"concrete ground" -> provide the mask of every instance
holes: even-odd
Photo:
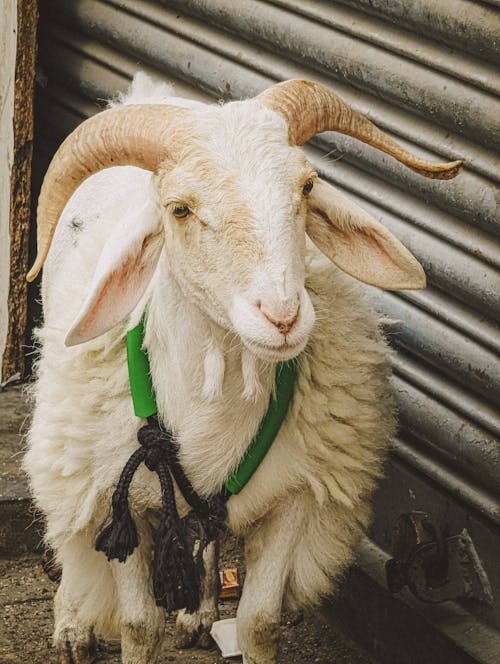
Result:
[[[0,392],[0,662],[22,664],[47,664],[58,660],[51,646],[52,618],[52,599],[57,586],[44,574],[40,552],[35,551],[41,535],[34,526],[27,490],[27,484],[19,469],[22,443],[19,431],[28,414],[21,387],[13,387]],[[378,664],[374,659],[320,611],[308,611],[303,613],[283,615],[281,628],[279,664]],[[210,650],[177,650],[173,644],[174,618],[170,617],[168,622],[161,662],[221,664],[225,661],[215,646]],[[244,575],[244,564],[239,543],[230,537],[223,546],[222,566],[238,567]],[[106,644],[101,647],[96,661],[114,664],[120,663],[119,648],[117,644]],[[232,617],[236,614],[237,600],[220,601],[221,618]]]

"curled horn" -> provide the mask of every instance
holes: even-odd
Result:
[[[322,84],[298,79],[284,82],[270,87],[257,97],[263,104],[282,115],[288,123],[290,144],[301,145],[318,133],[330,130],[350,135],[390,155],[421,175],[436,179],[451,179],[457,175],[462,164],[461,160],[448,163],[434,163],[419,159],[405,150],[365,117],[354,110],[343,100]]]
[[[169,157],[174,140],[173,132],[181,129],[180,117],[187,117],[189,111],[178,107],[163,105],[130,105],[104,111],[88,119],[76,128],[60,146],[51,163],[44,180],[38,202],[37,255],[35,262],[27,276],[27,281],[33,281],[43,266],[60,216],[68,200],[80,184],[91,175],[110,166],[131,165],[154,171],[162,161]]]

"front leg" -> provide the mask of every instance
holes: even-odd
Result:
[[[140,544],[124,563],[114,560],[110,562],[116,585],[116,591],[120,610],[121,644],[122,664],[154,664],[158,659],[164,633],[165,621],[164,610],[156,606],[154,598],[150,588],[150,565],[152,546],[151,534],[147,523],[137,518],[136,522],[139,533]]]
[[[246,575],[243,591],[237,614],[237,625],[239,646],[243,654],[243,664],[275,664],[277,653],[282,604],[290,568],[290,562],[301,528],[301,511],[297,503],[279,506],[259,524],[245,539]]]
[[[218,569],[219,546],[217,540],[209,543],[203,554],[204,576],[201,600],[199,610],[191,614],[182,609],[177,615],[175,641],[177,647],[183,649],[198,645],[203,648],[208,648],[212,646],[210,632],[213,622],[219,619],[218,603],[220,584]]]
[[[96,645],[93,629],[100,611],[102,602],[97,601],[99,594],[105,598],[112,598],[114,593],[113,579],[106,559],[94,550],[92,541],[82,532],[67,540],[59,549],[59,559],[62,565],[61,581],[54,599],[54,631],[53,640],[60,664],[90,664],[95,661]]]

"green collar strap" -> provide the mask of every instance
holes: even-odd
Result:
[[[264,458],[271,446],[278,432],[285,417],[294,392],[294,388],[297,371],[297,363],[293,360],[278,363],[276,370],[276,391],[275,396],[271,397],[267,411],[262,420],[256,435],[250,444],[240,464],[234,473],[225,481],[225,488],[232,494],[238,494],[250,479]],[[127,333],[126,344],[130,386],[135,415],[143,419],[157,413],[157,405],[151,379],[149,361],[146,352],[143,347],[144,331],[144,319],[142,318],[139,324]]]

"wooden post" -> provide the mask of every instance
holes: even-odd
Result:
[[[3,381],[18,372],[24,376],[24,351],[27,320],[27,285],[25,277],[28,266],[28,254],[31,178],[31,163],[33,139],[33,98],[36,48],[37,0],[17,0],[17,37],[15,63],[15,70],[9,74],[15,79],[13,117],[14,136],[10,180],[9,231],[10,257],[10,273],[8,286],[7,325],[5,345],[3,352],[1,372]],[[9,71],[5,73],[4,82],[8,82]]]

